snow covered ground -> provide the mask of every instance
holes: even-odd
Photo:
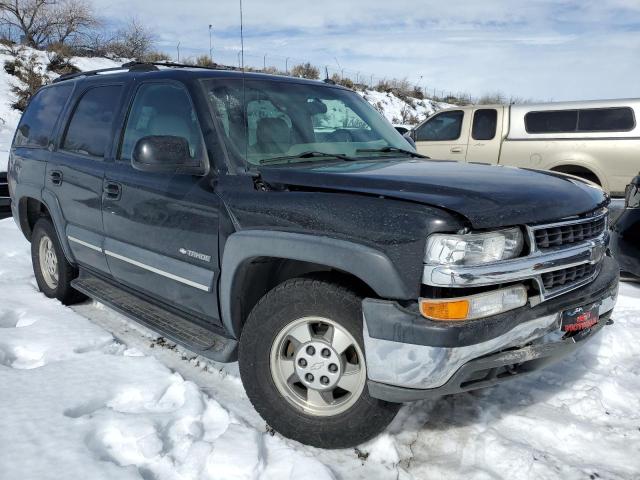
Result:
[[[498,478],[627,479],[640,477],[640,285],[623,284],[611,326],[575,355],[539,373],[491,389],[408,405],[383,435],[357,449],[325,451],[301,445],[270,432],[250,404],[241,385],[236,364],[220,365],[158,340],[154,334],[97,303],[89,302],[69,309],[39,293],[31,270],[29,246],[10,218],[0,222],[0,477],[4,480],[85,479],[363,479]]]

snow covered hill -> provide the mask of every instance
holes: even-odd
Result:
[[[292,480],[355,479],[555,479],[633,479],[640,473],[640,323],[640,285],[623,284],[613,317],[616,321],[578,353],[542,372],[490,389],[405,406],[385,434],[357,449],[325,451],[302,445],[269,431],[249,402],[242,387],[236,364],[215,364],[158,339],[156,335],[93,301],[70,309],[38,293],[30,262],[29,246],[10,218],[0,223],[0,476],[3,480],[114,479],[195,480],[265,479]]]

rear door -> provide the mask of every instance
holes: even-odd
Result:
[[[9,173],[11,184],[19,189],[14,192],[18,195],[25,195],[37,198],[41,195],[42,183],[45,176],[47,162],[50,158],[55,139],[56,126],[64,108],[67,103],[74,86],[70,83],[62,83],[46,87],[38,91],[31,100],[19,123],[14,139],[10,155]]]
[[[429,118],[414,131],[414,138],[418,152],[431,158],[435,159],[464,161],[466,157],[467,146],[469,135],[469,111],[461,110],[449,110],[438,113]]]
[[[118,281],[166,304],[214,323],[219,321],[216,287],[219,274],[218,251],[218,230],[220,201],[213,191],[212,177],[186,174],[145,172],[134,169],[131,163],[131,157],[137,141],[144,137],[168,135],[182,137],[188,141],[192,158],[199,158],[206,154],[198,119],[189,93],[182,83],[167,81],[150,81],[141,83],[136,90],[127,117],[115,162],[109,164],[104,181],[103,212],[105,235],[105,251],[111,272]]]
[[[466,157],[467,162],[476,162],[492,164],[497,164],[499,159],[502,137],[502,127],[504,115],[504,107],[479,108],[474,109],[472,121],[471,130]]]
[[[88,86],[76,95],[60,137],[57,148],[52,152],[47,167],[45,182],[45,187],[54,194],[61,208],[66,224],[64,233],[68,238],[70,247],[77,262],[82,265],[106,273],[110,273],[102,249],[104,237],[102,218],[102,195],[105,160],[110,149],[114,132],[114,122],[124,85],[116,84]]]

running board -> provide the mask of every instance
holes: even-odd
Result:
[[[81,270],[79,277],[71,282],[72,287],[95,300],[130,318],[140,324],[158,333],[168,339],[204,357],[220,362],[229,362],[235,360],[237,351],[237,341],[223,337],[181,316],[177,315],[109,282],[95,276],[85,270]]]

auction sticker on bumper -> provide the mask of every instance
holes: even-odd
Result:
[[[599,321],[599,312],[600,302],[599,302],[586,306],[578,307],[562,312],[562,323],[561,330],[567,332],[573,332],[583,330],[593,326]]]

